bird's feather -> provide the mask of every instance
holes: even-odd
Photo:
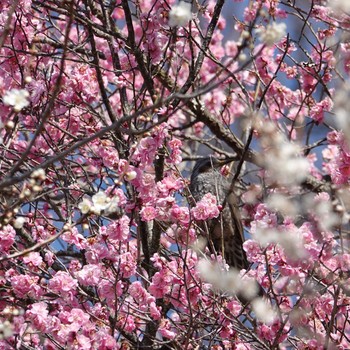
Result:
[[[244,241],[243,228],[238,207],[238,202],[234,193],[230,191],[230,182],[219,172],[220,162],[213,158],[205,158],[200,160],[196,163],[192,173],[191,179],[190,190],[195,201],[194,202],[200,201],[205,194],[210,193],[217,198],[217,202],[222,208],[219,217],[214,219],[209,220],[205,223],[201,222],[198,225],[202,234],[207,234],[212,244],[209,244],[209,250],[213,246],[216,252],[222,254],[229,266],[239,269],[248,268],[249,264],[242,246]]]

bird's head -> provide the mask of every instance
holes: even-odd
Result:
[[[219,169],[223,166],[237,159],[233,157],[226,158],[224,159],[220,159],[213,156],[209,156],[198,160],[195,165],[192,172],[192,176],[197,176],[202,173],[208,172]]]

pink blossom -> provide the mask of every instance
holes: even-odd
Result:
[[[16,234],[16,232],[12,226],[10,225],[5,225],[0,231],[0,246],[2,251],[6,251],[11,247],[14,242]]]
[[[248,260],[254,262],[263,261],[261,260],[265,258],[262,255],[261,247],[260,246],[256,241],[252,240],[248,240],[244,242],[243,247],[247,255]]]
[[[217,217],[220,213],[217,203],[216,197],[211,194],[212,193],[208,193],[198,202],[197,202],[195,207],[190,210],[192,214],[196,220],[205,220]]]
[[[41,265],[43,261],[43,260],[39,253],[37,252],[33,252],[23,257],[24,264],[25,263],[29,265],[37,267]]]
[[[95,338],[96,348],[100,347],[101,349],[112,350],[119,349],[119,348],[114,337],[107,333],[106,329],[100,329],[99,331],[95,333]]]
[[[178,221],[182,224],[184,225],[188,224],[190,220],[190,216],[189,209],[186,207],[180,207],[177,205],[173,205],[171,209],[171,215],[174,220]]]
[[[100,267],[102,266],[89,264],[90,265],[85,265],[82,269],[76,273],[76,276],[80,284],[81,284],[85,286],[97,286],[100,281],[101,276],[102,272]]]
[[[77,285],[78,284],[76,279],[74,279],[71,275],[66,272],[62,271],[58,271],[49,282],[49,287],[54,293],[63,294],[61,293],[66,294],[74,291]]]
[[[256,211],[254,217],[254,222],[251,224],[252,228],[252,233],[256,232],[257,228],[261,229],[266,228],[271,228],[276,226],[277,222],[277,216],[269,210],[265,204],[260,204],[256,207]]]
[[[225,45],[225,52],[227,56],[231,56],[234,57],[236,56],[238,52],[237,43],[235,41],[229,40],[228,40]]]
[[[350,254],[342,254],[338,256],[338,261],[340,269],[345,272],[350,270]]]
[[[150,303],[155,301],[155,298],[142,286],[141,282],[137,281],[135,281],[130,285],[129,290],[130,296],[134,298],[137,303],[141,306],[148,306]]]
[[[96,242],[86,251],[85,256],[89,264],[95,264],[107,257],[109,257],[110,252],[109,251],[107,246],[103,243]],[[102,234],[103,230],[101,227],[100,234]],[[104,229],[106,229],[105,226]]]
[[[49,312],[48,314],[47,304],[44,302],[39,302],[31,305],[29,309],[27,310],[26,314],[26,318],[30,320],[36,328],[37,329],[41,331],[45,331],[47,326],[49,317],[48,316]]]
[[[162,336],[168,339],[173,339],[176,337],[176,333],[175,331],[171,329],[171,325],[169,320],[166,319],[162,319],[160,324],[159,331]]]
[[[323,350],[324,348],[324,344],[323,340],[320,341],[316,339],[310,339],[305,342],[305,347],[301,347],[298,349],[313,350]]]
[[[262,324],[258,326],[258,334],[264,339],[268,340],[269,342],[273,342],[277,341],[279,343],[283,342],[286,338],[286,333],[287,333],[289,329],[288,324],[284,325],[282,329],[281,328],[281,324],[279,320],[276,320],[274,323],[269,326]]]
[[[166,294],[170,292],[171,286],[172,278],[169,274],[169,273],[164,270],[158,272],[153,276],[152,281],[149,287],[149,290],[152,295],[156,298],[161,298]]]
[[[119,297],[123,294],[124,290],[124,286],[121,280],[116,283],[103,279],[102,278],[100,282],[98,285],[98,292],[101,298],[106,298],[108,303],[112,304],[111,305],[115,302],[115,297]]]
[[[83,236],[83,235],[79,233],[76,227],[72,227],[72,228],[64,232],[62,236],[61,236],[63,240],[70,244],[75,244],[78,248],[82,249],[86,247],[86,240]]]
[[[342,51],[344,61],[343,62],[343,66],[345,71],[349,76],[350,72],[350,47],[349,43],[341,43],[340,45],[341,53]]]
[[[75,331],[79,330],[79,328],[83,326],[87,326],[88,321],[89,323],[90,316],[85,312],[81,309],[77,308],[74,308],[68,312],[61,312],[59,316],[60,320],[65,322],[70,323],[70,325],[71,329],[75,329]]]
[[[165,197],[169,196],[169,195],[173,194],[174,191],[177,191],[183,188],[183,181],[179,178],[174,177],[176,176],[166,176],[163,180],[157,183],[157,187],[160,193]]]
[[[181,148],[182,144],[181,140],[174,138],[168,142],[168,145],[171,151],[169,158],[169,163],[174,164],[178,164],[182,161],[181,152]]]
[[[45,258],[44,258],[48,265],[51,266],[52,266],[52,265],[54,262],[55,257],[53,253],[49,251],[48,250],[45,254]]]
[[[136,264],[137,266],[134,256],[130,253],[132,252],[127,252],[125,253],[120,255],[118,260],[119,262],[119,268],[121,273],[124,278],[129,278],[135,274],[136,270]]]
[[[324,112],[327,112],[331,110],[333,106],[333,104],[330,98],[327,97],[327,98],[316,104],[311,108],[310,115],[312,119],[313,119],[318,123],[322,122],[324,117]]]
[[[72,349],[87,350],[91,349],[91,339],[86,336],[82,334],[77,334],[76,336],[77,346],[72,347]]]
[[[135,320],[134,322],[134,317],[130,315],[126,315],[128,316],[123,316],[119,319],[118,324],[119,327],[127,332],[132,332],[136,327]]]
[[[98,148],[98,152],[105,165],[106,166],[110,168],[117,168],[119,161],[119,155],[117,151],[116,151],[114,147],[107,146],[105,145],[104,147],[100,147]]]
[[[161,307],[157,307],[155,302],[151,302],[149,306],[150,310],[150,314],[153,319],[155,320],[159,320],[161,317]]]
[[[144,207],[140,212],[143,221],[152,221],[157,215],[157,211],[154,207],[148,206]]]
[[[107,226],[106,233],[110,239],[120,241],[125,241],[128,239],[130,231],[129,224],[130,224],[130,220],[128,216],[124,215],[119,219],[112,222]]]
[[[149,164],[153,161],[154,158],[159,145],[158,141],[153,137],[146,137],[142,138],[133,156],[133,159],[138,160],[145,166]]]
[[[297,73],[297,67],[295,66],[285,66],[283,70],[285,73],[288,79],[292,79],[296,77]]]
[[[166,261],[164,257],[159,256],[159,255],[160,254],[156,253],[152,256],[151,260],[155,268],[160,269],[161,269],[166,265]]]
[[[69,268],[69,272],[73,275],[77,272],[81,270],[82,269],[82,265],[78,260],[74,259],[70,261]]]
[[[20,298],[22,298],[30,296],[34,298],[36,298],[40,297],[43,293],[43,291],[41,287],[38,282],[39,282],[39,277],[37,276],[23,275],[16,275],[10,278],[11,284],[15,294]]]
[[[154,203],[155,202],[155,198],[157,198],[158,192],[157,185],[156,187],[155,179],[154,175],[149,174],[145,173],[140,173],[132,183],[137,189],[139,193],[140,198],[142,199],[144,203],[146,203],[150,205]]]
[[[170,196],[168,196],[164,198],[160,198],[156,200],[155,204],[157,208],[157,217],[159,220],[163,220],[165,221],[169,220],[171,208],[172,208],[175,202],[175,198],[174,197],[169,195]]]

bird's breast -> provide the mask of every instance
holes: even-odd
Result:
[[[210,193],[217,198],[218,203],[225,199],[225,194],[227,190],[227,182],[225,178],[223,178],[221,174],[210,172],[212,173],[204,173],[200,174],[191,180],[190,189],[192,195],[196,201],[200,201],[206,193]]]

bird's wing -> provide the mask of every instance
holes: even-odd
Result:
[[[228,200],[228,205],[231,213],[233,229],[233,236],[232,238],[234,242],[234,249],[238,267],[240,269],[244,268],[248,268],[249,264],[247,259],[246,254],[243,248],[244,238],[244,232],[240,214],[237,204],[232,201]],[[232,193],[228,196],[234,196]]]
[[[242,246],[244,241],[243,228],[235,194],[230,193],[223,204],[224,206],[220,215],[217,219],[213,220],[211,232],[211,238],[217,251],[223,255],[227,263],[232,267],[239,269],[248,268],[249,264],[244,250]]]

